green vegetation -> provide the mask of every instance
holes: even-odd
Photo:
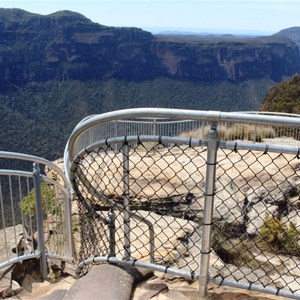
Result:
[[[165,107],[206,110],[253,110],[257,109],[266,89],[272,82],[267,80],[247,81],[240,84],[223,81],[212,83],[203,83],[188,81],[181,81],[162,77],[151,80],[137,82],[112,79],[104,81],[51,81],[38,83],[34,82],[22,87],[12,87],[6,92],[0,95],[0,124],[1,128],[0,135],[0,149],[6,151],[14,151],[28,153],[45,157],[49,159],[55,159],[62,156],[64,147],[70,134],[78,122],[88,115],[120,109],[138,107]],[[239,100],[236,99],[236,95],[240,95]]]
[[[212,239],[212,247],[219,257],[226,263],[234,264],[239,267],[246,266],[253,269],[262,268],[266,271],[272,271],[274,267],[269,261],[263,262],[256,260],[257,254],[263,254],[265,253],[279,255],[286,255],[300,257],[300,229],[294,222],[286,220],[282,218],[278,218],[267,213],[264,217],[264,223],[257,231],[255,235],[250,237],[244,234],[244,229],[241,225],[227,224],[225,225],[216,221],[214,224]]]
[[[267,111],[282,112],[300,114],[300,76],[296,76],[291,79],[282,82],[270,89],[266,97],[265,97],[261,106],[261,111]]]
[[[282,219],[278,219],[273,216],[267,215],[265,217],[264,224],[259,232],[259,237],[264,242],[271,247],[274,252],[279,253],[287,254],[295,256],[300,256],[300,230],[296,227],[295,223],[291,222],[283,221]]]
[[[249,240],[243,240],[239,238],[231,238],[225,234],[221,231],[217,231],[219,232],[213,234],[212,243],[214,250],[221,259],[226,263],[233,264],[240,267],[245,266],[256,268],[258,267],[253,252],[253,243]]]
[[[59,206],[56,202],[54,205],[55,197],[55,193],[53,189],[50,185],[44,183],[41,185],[42,205],[44,213],[49,213],[54,214],[58,213],[59,207]],[[20,202],[20,207],[23,212],[24,215],[29,217],[35,215],[36,211],[36,203],[35,190],[31,189],[28,195],[29,196],[24,197],[24,198],[22,202]]]
[[[232,264],[239,267],[246,267],[252,269],[263,268],[267,272],[272,270],[273,266],[268,262],[262,263],[256,260],[256,253],[261,252],[255,239],[251,239],[242,234],[243,232],[242,227],[237,226],[233,224],[227,224],[225,225],[219,224],[217,220],[214,225],[212,239],[212,246],[217,255],[226,263]]]

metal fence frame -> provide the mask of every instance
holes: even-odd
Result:
[[[193,120],[210,123],[211,128],[207,141],[207,151],[208,149],[205,195],[204,221],[203,219],[200,273],[192,276],[183,272],[147,263],[132,261],[127,258],[123,263],[139,266],[183,276],[191,279],[198,278],[199,282],[199,291],[200,297],[205,298],[207,295],[207,285],[209,280],[217,283],[264,292],[297,299],[300,299],[300,295],[288,293],[287,291],[252,285],[247,285],[232,281],[225,280],[218,278],[210,278],[208,273],[211,242],[211,235],[212,215],[214,204],[216,161],[217,152],[220,147],[226,149],[236,149],[237,145],[244,149],[251,149],[261,151],[267,150],[282,153],[291,153],[299,156],[299,148],[276,145],[271,145],[247,143],[239,143],[235,141],[230,142],[219,142],[217,132],[217,124],[222,123],[237,123],[257,125],[268,125],[280,126],[287,128],[300,128],[300,118],[292,116],[293,117],[242,113],[233,113],[209,111],[197,111],[185,110],[144,108],[146,109],[133,109],[117,111],[89,117],[79,123],[72,133],[65,149],[65,168],[68,172],[66,177],[69,181],[74,175],[71,167],[75,159],[80,159],[80,152],[84,147],[76,145],[80,140],[80,136],[84,135],[90,129],[105,123],[119,120],[137,118],[160,118],[180,120]],[[119,262],[123,261],[116,258],[106,257],[93,257],[80,262],[78,269],[85,265],[99,261]],[[85,146],[91,149],[98,143],[90,144],[88,140]],[[162,139],[162,137],[154,137],[153,135],[147,139],[152,140]],[[105,142],[111,141],[108,136],[102,136],[107,139]],[[123,166],[126,174],[126,162]],[[133,140],[142,137],[132,137]],[[130,140],[131,136],[124,139]],[[168,139],[164,137],[166,144]],[[194,141],[190,138],[189,143]],[[123,185],[126,187],[126,180]]]
[[[33,171],[26,171],[7,169],[0,169],[0,175],[8,177],[10,188],[10,195],[11,201],[13,204],[12,193],[12,189],[11,176],[17,176],[20,185],[20,179],[27,178],[27,189],[29,189],[28,179],[32,180],[35,195],[36,207],[36,213],[35,215],[37,227],[38,243],[38,249],[32,253],[26,253],[22,255],[17,254],[17,257],[8,259],[0,263],[0,270],[17,262],[33,258],[40,258],[41,273],[44,279],[47,277],[47,258],[54,258],[70,262],[74,261],[74,247],[72,231],[70,186],[62,170],[53,163],[45,159],[36,156],[12,152],[0,151],[0,159],[19,161],[27,161],[33,164]],[[42,201],[41,185],[42,181],[58,189],[63,196],[64,201],[63,205],[64,217],[64,224],[65,240],[67,249],[64,254],[52,252],[46,252],[46,248],[44,234],[44,225]],[[63,182],[62,184],[40,173],[40,165],[50,168],[55,171]],[[3,196],[1,191],[2,222],[3,226],[4,236],[6,236],[5,215],[3,209]],[[14,228],[17,224],[15,222],[14,211],[12,211],[13,224]],[[15,232],[15,246],[17,246],[16,230]],[[8,247],[6,238],[5,237],[4,242],[6,248]],[[19,196],[20,200],[21,202],[21,196]]]
[[[74,151],[78,153],[87,146],[105,137],[112,137],[136,135],[150,135],[173,136],[179,136],[180,134],[192,131],[196,129],[201,132],[202,137],[192,136],[204,139],[205,129],[209,124],[209,119],[204,116],[197,118],[194,117],[192,111],[187,111],[172,109],[172,111],[178,111],[179,116],[182,112],[186,112],[186,118],[182,117],[174,117],[171,113],[168,117],[163,115],[164,113],[162,109],[148,109],[150,115],[143,113],[139,116],[131,113],[127,114],[128,110],[123,110],[124,114],[118,118],[108,119],[104,122],[99,121],[84,131],[84,134],[80,134],[79,140],[76,141]],[[258,117],[256,119],[267,117],[279,118],[283,117],[288,118],[299,118],[299,115],[294,114],[271,112],[249,111],[243,112],[234,112],[228,114],[234,115],[253,115]],[[300,144],[295,141],[288,138],[291,134],[284,125],[281,127],[277,127],[281,137],[285,137],[286,143],[291,146],[297,146]],[[231,127],[237,123],[235,120],[229,121],[226,117],[218,121],[219,126]],[[100,116],[98,115],[91,115],[82,120],[75,128],[80,129],[82,125],[94,120]],[[254,125],[253,132],[253,140],[255,141],[257,133],[258,127],[263,124],[258,123],[251,123]],[[300,140],[300,132],[299,130],[293,134],[296,138],[296,140]],[[282,142],[280,141],[272,141],[272,143],[279,144]],[[265,123],[264,126],[269,126],[270,124]],[[141,111],[145,111],[146,109],[138,109]],[[222,115],[229,113],[222,112]],[[110,113],[104,114],[108,116]],[[247,122],[240,122],[247,124]]]

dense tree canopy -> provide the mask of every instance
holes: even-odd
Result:
[[[264,111],[285,112],[290,113],[295,113],[300,114],[300,76],[296,76],[291,79],[284,81],[275,86],[270,89],[261,106],[261,110]]]
[[[137,107],[162,107],[207,110],[221,110],[225,111],[240,110],[253,110],[258,109],[260,102],[266,92],[265,87],[273,82],[266,80],[246,81],[241,84],[222,81],[209,84],[189,81],[181,81],[162,77],[157,79],[137,82],[112,79],[104,81],[62,81],[34,82],[22,87],[16,87],[0,95],[0,124],[1,128],[0,135],[0,150],[23,152],[43,156],[49,159],[54,159],[62,156],[64,147],[70,134],[78,122],[87,115],[101,113],[114,110]],[[240,96],[236,100],[236,95]]]

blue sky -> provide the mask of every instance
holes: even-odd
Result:
[[[229,1],[225,0],[113,0],[31,0],[6,0],[4,1],[0,0],[0,7],[10,8],[14,7],[24,9],[34,13],[47,14],[60,10],[71,10],[81,13],[93,21],[104,25],[113,26],[132,26],[154,31],[167,30],[196,31],[201,32],[270,34],[277,32],[282,29],[294,26],[300,26],[300,0],[233,0]]]

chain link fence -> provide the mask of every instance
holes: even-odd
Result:
[[[199,280],[199,294],[204,298],[207,294],[207,285],[209,281],[221,284],[274,294],[300,300],[300,148],[241,140],[229,141],[222,139],[217,123],[213,122],[206,138],[201,140],[196,138],[157,136],[125,136],[101,140],[90,145],[81,151],[72,161],[70,177],[78,202],[80,212],[81,240],[79,271],[83,274],[88,271],[88,264],[105,261],[136,265],[185,277]]]
[[[84,151],[73,165],[73,184],[78,200],[82,235],[80,256],[82,260],[93,255],[102,256],[113,256],[153,262],[153,263],[185,269],[191,273],[195,273],[199,267],[200,239],[199,223],[203,213],[203,208],[196,203],[204,196],[204,176],[206,148],[189,145],[170,143],[172,139],[168,139],[168,148],[156,137],[156,141],[144,141],[138,140],[130,142],[124,140],[118,143],[118,151],[114,150],[115,143],[109,144],[109,142],[94,149]],[[193,251],[188,251],[189,246],[193,247]]]
[[[271,289],[278,294],[281,290],[287,292],[286,296],[299,298],[300,282],[299,274],[300,236],[299,190],[300,186],[299,167],[299,156],[295,149],[293,154],[285,153],[283,149],[281,153],[273,152],[271,148],[266,147],[264,151],[258,151],[246,148],[240,149],[237,143],[233,150],[220,149],[218,153],[218,160],[216,176],[216,187],[212,242],[212,249],[218,257],[217,261],[213,262],[211,276],[221,280],[225,279],[244,284],[250,289],[253,284],[264,288]]]

